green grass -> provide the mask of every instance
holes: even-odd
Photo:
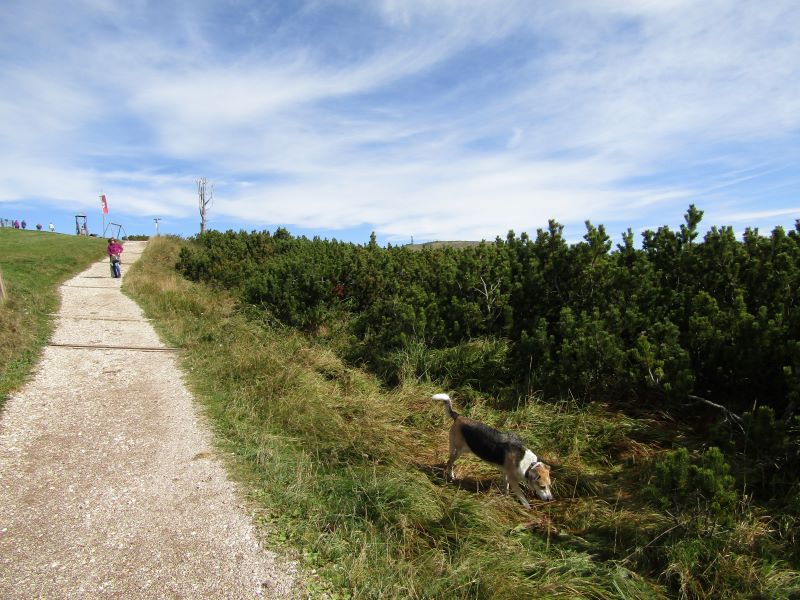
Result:
[[[103,239],[71,236],[34,231],[23,231],[4,228],[0,230],[0,265],[6,288],[7,298],[0,305],[0,407],[10,392],[20,387],[28,376],[52,330],[52,319],[49,315],[58,309],[57,287],[60,283],[84,269],[104,255],[105,244]]]
[[[208,411],[225,446],[239,457],[238,467],[266,512],[277,536],[296,548],[342,598],[509,598],[532,597],[651,598],[663,595],[658,585],[639,576],[615,561],[596,560],[589,551],[562,543],[549,514],[562,508],[538,503],[531,514],[500,492],[498,474],[477,461],[466,460],[459,468],[466,490],[444,482],[441,470],[447,443],[442,407],[429,399],[433,389],[408,385],[386,392],[373,377],[343,364],[333,353],[315,345],[293,331],[265,326],[243,316],[232,299],[221,293],[181,279],[174,271],[178,241],[153,240],[141,262],[129,270],[125,289],[142,304],[169,342],[185,348],[182,358],[191,387]],[[531,402],[524,418],[542,421],[548,407]],[[574,484],[562,481],[561,490],[569,492]]]
[[[245,482],[274,541],[288,545],[322,577],[311,582],[321,598],[369,598],[788,598],[800,592],[800,575],[783,561],[781,542],[768,515],[742,501],[730,526],[700,530],[700,521],[655,508],[643,493],[653,461],[672,445],[685,443],[674,423],[659,417],[634,419],[595,404],[523,398],[510,410],[479,394],[456,399],[459,411],[504,429],[513,429],[552,466],[557,498],[552,504],[535,501],[530,512],[501,492],[499,472],[474,459],[464,458],[456,465],[460,485],[444,482],[442,470],[447,448],[447,426],[441,405],[428,399],[438,390],[412,379],[388,391],[374,377],[344,364],[331,350],[294,331],[277,326],[261,313],[240,306],[223,292],[183,280],[174,270],[180,240],[152,239],[142,261],[130,268],[123,288],[139,302],[167,342],[184,348],[181,358],[191,388],[208,413],[224,448],[235,455],[234,469]]]
[[[428,399],[437,390],[413,379],[389,391],[371,376],[344,364],[331,350],[291,330],[278,327],[263,314],[240,306],[224,293],[185,281],[173,271],[180,240],[153,239],[142,261],[129,270],[124,287],[155,320],[164,340],[184,348],[181,358],[190,385],[211,418],[221,444],[236,456],[231,466],[246,485],[272,541],[294,549],[305,565],[318,573],[308,581],[312,596],[336,598],[800,598],[800,577],[785,541],[793,538],[792,521],[781,523],[746,498],[739,498],[732,520],[721,525],[708,520],[703,509],[696,515],[655,508],[644,493],[655,461],[674,445],[702,450],[703,440],[691,440],[662,415],[635,419],[599,405],[526,397],[511,405],[477,393],[455,399],[459,411],[504,429],[514,429],[552,466],[557,500],[526,511],[499,490],[499,472],[474,459],[462,458],[457,467],[460,486],[444,482],[442,471],[447,445],[442,407]],[[103,240],[0,229],[0,263],[9,297],[0,306],[0,399],[24,382],[50,333],[59,283],[103,256]]]

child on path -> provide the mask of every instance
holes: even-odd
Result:
[[[110,258],[112,276],[116,278],[121,277],[120,260],[120,256],[123,251],[122,245],[118,243],[116,239],[112,237],[109,240],[107,248],[107,252]]]

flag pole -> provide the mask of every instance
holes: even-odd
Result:
[[[106,230],[105,221],[105,212],[103,204],[103,197],[104,195],[101,189],[101,196],[100,194],[101,204],[102,221],[103,225],[102,235],[104,238],[105,234],[105,228]]]

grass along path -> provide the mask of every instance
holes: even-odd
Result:
[[[26,231],[3,228],[0,232],[0,265],[5,283],[7,298],[0,305],[0,408],[10,392],[19,388],[28,376],[53,328],[52,314],[57,310],[59,300],[57,289],[60,283],[79,272],[104,255],[105,241],[99,238],[81,237],[35,231]]]
[[[666,589],[628,569],[623,561],[597,556],[592,543],[563,531],[559,523],[568,512],[589,526],[600,514],[616,522],[618,528],[651,526],[644,518],[613,504],[614,495],[588,503],[576,495],[602,486],[589,475],[577,478],[578,464],[592,465],[598,446],[585,440],[598,435],[601,444],[619,443],[634,424],[619,423],[618,429],[590,412],[555,411],[548,405],[531,402],[500,424],[500,414],[483,405],[472,405],[469,414],[508,427],[523,426],[522,436],[547,458],[558,458],[559,500],[550,504],[536,502],[530,512],[499,492],[497,471],[469,459],[456,469],[465,489],[444,482],[440,471],[446,450],[446,427],[441,406],[429,400],[432,389],[410,384],[387,393],[371,376],[347,367],[329,351],[314,345],[294,332],[244,316],[230,296],[183,280],[173,271],[180,240],[152,240],[142,260],[131,271],[125,283],[127,291],[142,305],[168,344],[184,347],[181,359],[194,395],[204,403],[225,446],[237,455],[237,467],[281,539],[295,547],[324,578],[330,598],[650,598],[666,596]]]
[[[164,348],[150,325],[142,319],[140,307],[120,292],[120,280],[108,278],[108,260],[101,260],[64,284],[58,325],[30,381],[8,400],[0,425],[0,598],[110,597],[134,598],[295,598],[294,567],[260,546],[250,516],[241,508],[242,501],[213,450],[212,436],[200,418],[171,353],[134,350]],[[126,244],[124,266],[137,259],[143,249],[143,242]]]
[[[732,529],[717,529],[712,536],[693,536],[687,524],[641,500],[648,464],[674,442],[692,448],[692,440],[676,439],[681,427],[609,413],[602,406],[529,400],[513,411],[496,410],[489,399],[456,402],[460,411],[503,428],[515,429],[555,470],[557,501],[526,511],[500,493],[498,472],[473,460],[458,461],[457,472],[462,489],[443,481],[441,470],[446,450],[446,427],[441,408],[427,399],[434,389],[410,384],[387,393],[372,377],[342,364],[333,354],[293,332],[276,326],[261,313],[243,311],[230,296],[184,281],[173,271],[180,240],[156,239],[125,280],[125,289],[138,299],[170,345],[183,345],[182,362],[189,383],[215,423],[219,440],[238,457],[235,464],[280,540],[300,550],[306,563],[323,575],[316,588],[328,598],[654,598],[788,598],[800,592],[800,574],[787,566],[788,556],[776,540],[783,527],[762,510],[742,502]],[[92,260],[76,256],[77,251],[102,256],[102,240],[0,230],[0,263],[13,296],[0,310],[0,383],[10,389],[22,382],[49,332],[47,316],[57,304],[56,283]]]

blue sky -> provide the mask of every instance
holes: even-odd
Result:
[[[215,185],[208,226],[219,229],[271,229],[281,225],[296,233],[365,242],[374,229],[380,243],[456,239],[491,239],[510,230],[534,232],[551,218],[563,223],[571,241],[582,238],[585,220],[604,225],[615,240],[627,228],[677,227],[691,202],[705,211],[703,226],[759,227],[765,234],[778,224],[791,229],[800,213],[800,8],[797,0],[764,2],[657,0],[574,2],[435,0],[317,0],[282,2],[221,1],[3,0],[0,35],[0,217],[55,224],[59,231],[72,231],[74,213],[88,213],[90,229],[101,234],[100,193],[107,194],[111,220],[122,224],[128,233],[152,233],[158,216],[162,232],[192,235],[198,231],[196,179],[202,175]]]

